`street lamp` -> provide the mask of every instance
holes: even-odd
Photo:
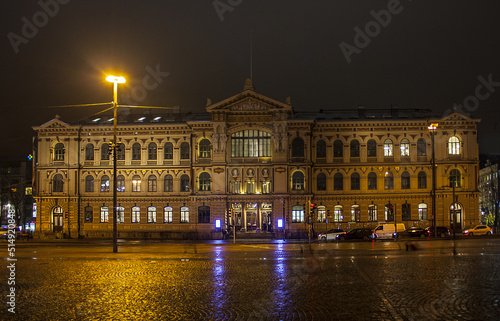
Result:
[[[427,127],[430,131],[431,135],[432,147],[432,202],[433,222],[435,234],[436,238],[438,233],[437,231],[437,227],[436,206],[436,176],[435,155],[435,140],[434,138],[436,130],[438,126],[438,123],[432,123]]]
[[[117,88],[118,83],[126,83],[125,77],[109,76],[105,79],[109,82],[114,83],[113,98],[113,144],[112,142],[113,148],[113,252],[117,252],[118,248],[117,247],[117,108],[118,104],[117,97]]]

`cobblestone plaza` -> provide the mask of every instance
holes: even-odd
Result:
[[[405,242],[367,242],[312,244],[312,253],[307,244],[297,242],[289,243],[278,241],[267,244],[249,243],[151,243],[129,242],[119,244],[119,253],[111,253],[111,244],[106,242],[27,243],[19,241],[16,246],[16,315],[9,314],[5,302],[2,307],[1,320],[312,320],[496,320],[500,314],[500,285],[499,278],[500,255],[498,238],[457,240],[457,255],[453,255],[452,240],[425,240],[416,242],[418,251],[405,251]],[[3,298],[9,289],[6,280],[8,269],[3,268],[0,273]],[[2,257],[6,258],[6,246],[2,246]]]

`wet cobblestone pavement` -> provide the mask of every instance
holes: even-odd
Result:
[[[9,293],[6,242],[0,243],[4,267],[0,271],[1,289],[4,298],[0,320],[15,320],[498,320],[500,316],[500,239],[476,239],[457,242],[457,255],[453,255],[450,241],[417,241],[418,251],[405,252],[404,242],[373,242],[313,244],[311,253],[307,245],[276,242],[271,244],[191,243],[139,243],[127,242],[120,245],[119,253],[111,253],[111,245],[96,242],[46,243],[18,242],[16,246],[16,314],[8,313],[5,297]]]

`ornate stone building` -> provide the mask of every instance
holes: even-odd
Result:
[[[215,221],[220,220],[223,230],[234,221],[237,231],[251,233],[283,232],[277,226],[277,220],[285,218],[288,237],[303,237],[307,231],[308,200],[318,205],[313,217],[313,227],[317,233],[334,227],[374,226],[380,222],[397,220],[407,225],[432,226],[432,140],[428,126],[432,123],[439,123],[435,135],[436,169],[436,225],[450,226],[453,186],[456,194],[457,225],[471,225],[478,222],[478,166],[477,121],[456,113],[440,118],[433,118],[429,110],[389,109],[368,110],[363,108],[312,112],[294,112],[289,99],[285,103],[263,96],[254,90],[248,79],[243,91],[218,103],[208,100],[205,113],[195,114],[179,113],[136,115],[131,112],[118,118],[118,229],[119,237],[188,238],[221,238],[221,232],[215,228]],[[56,118],[36,128],[36,172],[34,185],[38,210],[37,234],[41,237],[50,237],[61,232],[71,237],[112,237],[112,157],[109,146],[113,138],[112,119],[102,116],[79,124],[68,124]]]

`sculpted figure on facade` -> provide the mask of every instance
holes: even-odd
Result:
[[[223,152],[224,152],[226,148],[227,136],[227,135],[225,131],[225,126],[221,125],[219,126],[220,130],[219,138],[220,140],[220,151]]]

